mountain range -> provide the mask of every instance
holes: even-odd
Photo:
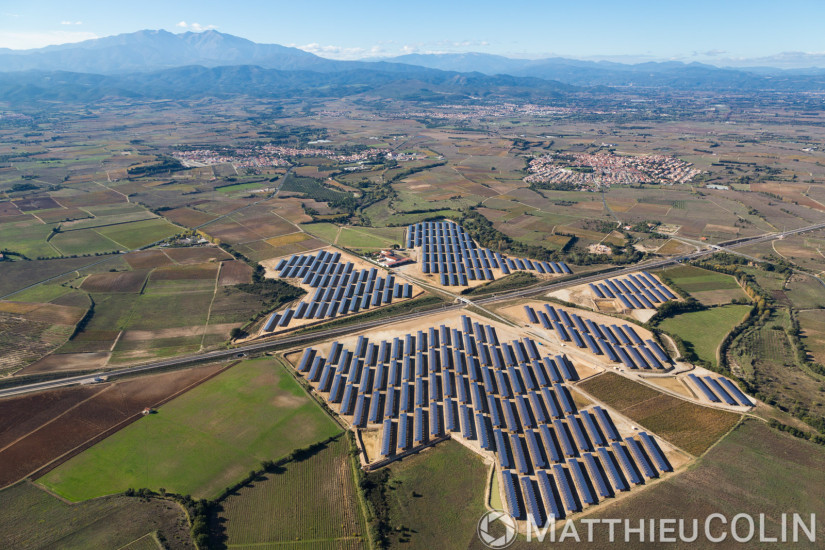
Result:
[[[137,32],[30,50],[0,49],[0,99],[93,99],[114,95],[128,97],[194,97],[243,93],[251,95],[286,96],[293,94],[339,96],[371,91],[392,97],[424,98],[485,96],[491,93],[528,98],[573,92],[580,87],[655,88],[722,91],[801,90],[821,90],[825,82],[825,72],[818,69],[807,71],[759,67],[751,69],[723,68],[699,63],[657,62],[634,64],[554,58],[528,60],[478,53],[446,54],[412,54],[389,59],[349,61],[327,59],[296,48],[272,44],[262,44],[213,30],[175,34],[162,30],[145,30]]]

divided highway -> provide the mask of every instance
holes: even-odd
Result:
[[[201,362],[233,359],[239,355],[295,346],[299,344],[333,337],[426,316],[435,312],[458,310],[466,307],[468,303],[456,303],[413,313],[387,317],[365,322],[303,334],[271,339],[223,350],[181,357],[120,369],[23,385],[0,390],[0,398],[84,383],[91,383],[97,375],[111,378]],[[573,275],[564,280],[521,289],[466,302],[482,305],[523,297],[533,296],[628,273],[643,269],[650,270],[706,255],[781,238],[801,233],[825,228],[825,222],[797,229],[738,240],[674,258],[649,261],[629,266],[613,268],[594,274]]]

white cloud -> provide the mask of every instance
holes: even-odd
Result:
[[[344,60],[350,60],[385,55],[386,53],[382,46],[376,45],[369,48],[357,47],[347,47],[332,45],[322,45],[318,43],[304,44],[306,45],[290,44],[287,46],[297,48],[326,58]]]
[[[375,45],[363,47],[352,47],[333,45],[324,45],[316,42],[307,44],[287,44],[287,46],[297,48],[326,58],[344,60],[354,60],[366,58],[389,57],[415,53],[429,54],[434,53],[451,53],[463,51],[472,51],[490,46],[489,41],[472,41],[468,40],[458,41],[444,40],[435,42],[417,43],[400,45],[393,41],[379,41]]]
[[[16,32],[0,31],[0,47],[15,49],[25,49],[38,48],[51,45],[80,42],[86,40],[98,38],[99,36],[92,32],[78,31],[57,31],[35,32]]]
[[[202,31],[215,29],[218,27],[215,25],[203,25],[196,22],[188,23],[185,21],[181,21],[176,24],[177,27],[190,30],[196,32],[202,32]]]
[[[82,21],[75,21],[65,20],[60,22],[61,25],[82,25]]]

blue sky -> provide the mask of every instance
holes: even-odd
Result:
[[[174,32],[212,28],[259,42],[298,46],[326,57],[351,58],[437,52],[476,51],[522,57],[561,56],[585,58],[697,60],[722,63],[742,58],[763,58],[784,52],[825,53],[825,1],[791,0],[780,1],[696,0],[691,2],[655,1],[520,1],[453,0],[404,2],[390,1],[236,1],[144,0],[137,2],[2,0],[0,4],[0,47],[22,49],[148,29],[164,29]]]

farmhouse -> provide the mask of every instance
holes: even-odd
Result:
[[[385,249],[380,252],[379,264],[385,267],[390,268],[407,264],[413,262],[410,258],[398,255],[394,251]]]

